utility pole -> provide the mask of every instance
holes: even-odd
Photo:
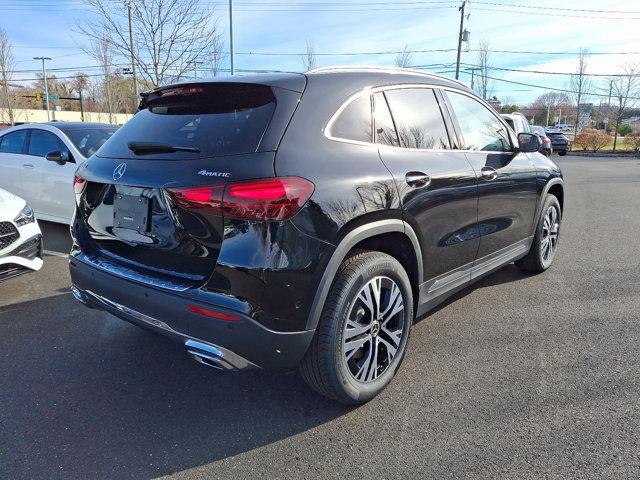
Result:
[[[229,0],[229,23],[230,45],[230,71],[231,75],[234,75],[234,56],[233,33],[233,0]]]
[[[459,78],[460,61],[461,57],[462,38],[464,23],[464,13],[466,2],[466,0],[464,0],[459,8],[460,13],[461,11],[460,22],[459,34],[458,38],[457,55],[455,78],[457,81]]]
[[[131,65],[133,86],[134,100],[134,114],[138,108],[138,91],[136,75],[135,62],[134,48],[133,39],[132,22],[131,1],[127,0],[126,4],[128,12],[128,19],[129,37],[130,47]]]
[[[611,105],[612,88],[613,80],[610,80],[610,85],[608,99],[608,107],[612,106]]]
[[[546,127],[550,126],[549,125],[550,109],[550,104],[548,104],[547,113],[546,123]]]
[[[80,89],[79,92],[79,98],[81,117],[81,121],[84,122],[85,120],[84,114],[83,95],[82,89]]]
[[[45,60],[53,60],[49,57],[32,57],[36,60],[42,60],[42,70],[45,88],[46,107],[47,113],[47,121],[50,121],[50,114],[49,99],[48,86],[46,70],[45,65]]]

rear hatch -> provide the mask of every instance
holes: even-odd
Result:
[[[164,287],[180,290],[202,285],[213,273],[222,243],[225,225],[221,207],[222,198],[230,182],[273,178],[275,150],[294,111],[304,86],[303,76],[299,91],[271,85],[223,82],[185,84],[158,89],[145,96],[139,112],[112,136],[98,152],[78,170],[74,186],[78,208],[75,225],[76,240],[87,257],[103,268]]]

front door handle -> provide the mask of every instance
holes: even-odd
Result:
[[[429,185],[431,181],[430,177],[426,173],[415,171],[406,173],[405,178],[406,182],[409,186],[417,188],[421,187],[425,187]]]
[[[482,178],[489,181],[497,179],[498,173],[495,169],[491,167],[486,166],[481,168],[481,174]]]
[[[35,166],[32,164],[23,164],[23,168],[28,169],[35,169]]]

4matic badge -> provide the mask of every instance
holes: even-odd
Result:
[[[220,177],[227,178],[231,176],[231,172],[222,172],[208,171],[203,169],[198,172],[196,172],[200,175],[214,177]]]

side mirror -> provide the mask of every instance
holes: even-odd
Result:
[[[519,133],[517,136],[519,147],[518,151],[528,153],[536,152],[540,149],[541,143],[539,138],[537,135],[530,133]]]
[[[45,157],[47,161],[52,161],[57,163],[60,165],[64,165],[69,160],[68,155],[66,152],[58,151],[54,151],[47,153]]]

